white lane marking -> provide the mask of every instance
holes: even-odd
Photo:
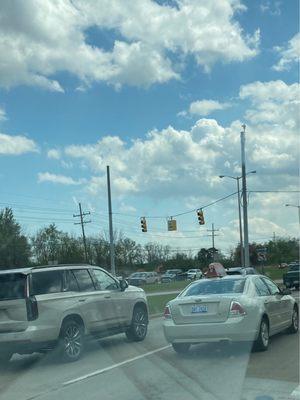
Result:
[[[63,386],[67,386],[84,380],[95,376],[111,370],[127,364],[146,357],[151,355],[162,351],[170,347],[171,347],[171,345],[167,345],[162,347],[137,356],[126,360],[122,362],[114,364],[108,367],[102,369],[96,370],[88,374],[79,377],[68,381],[63,383]]]
[[[296,399],[300,399],[300,384],[299,386],[295,388],[295,390],[289,395],[292,397]]]

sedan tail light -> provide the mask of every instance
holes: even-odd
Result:
[[[170,307],[167,305],[165,308],[164,313],[164,317],[165,319],[169,319],[171,318],[171,314]]]
[[[242,316],[246,315],[246,312],[240,303],[236,301],[232,301],[230,306],[229,317],[235,317]]]

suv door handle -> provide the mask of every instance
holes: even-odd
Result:
[[[109,295],[106,295],[103,297],[107,299],[110,298],[112,297]]]
[[[81,302],[85,302],[87,300],[85,299],[80,299],[77,301]]]

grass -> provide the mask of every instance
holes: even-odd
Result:
[[[141,286],[145,291],[147,293],[156,292],[160,292],[176,290],[180,291],[187,286],[190,282],[191,281],[176,281],[174,282],[166,283],[150,284],[142,286]]]
[[[165,295],[161,295],[148,297],[148,301],[149,311],[150,315],[156,314],[160,314],[163,315],[164,308],[165,306],[168,302],[176,297],[176,294],[169,294]]]
[[[273,280],[278,280],[278,279],[282,280],[282,278],[283,274],[287,272],[287,269],[279,269],[278,267],[272,266],[268,266],[264,267],[264,274]],[[259,267],[257,267],[258,272],[262,273],[262,269]]]

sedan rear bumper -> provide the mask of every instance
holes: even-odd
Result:
[[[258,332],[252,321],[252,324],[245,317],[238,317],[234,318],[228,318],[225,322],[219,323],[188,324],[183,324],[181,325],[175,324],[173,320],[165,320],[163,327],[166,340],[171,343],[204,343],[225,341],[229,341],[233,342],[238,341],[253,341],[257,338]]]

